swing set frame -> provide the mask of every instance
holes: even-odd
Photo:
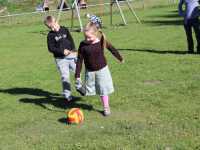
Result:
[[[71,15],[72,13],[71,18],[71,26],[72,30],[74,28],[74,24],[75,14],[76,13],[79,23],[80,30],[82,33],[83,29],[83,25],[80,13],[81,6],[78,6],[78,2],[79,1],[75,0],[74,1],[71,7],[71,12],[72,10]],[[121,8],[119,0],[110,0],[110,4],[109,2],[110,8],[110,25],[113,25],[113,7],[116,3],[116,5],[120,13],[120,15],[124,25],[127,25],[127,22],[122,9]],[[123,0],[127,5],[130,11],[135,18],[137,22],[141,24],[141,20],[140,19],[137,15],[134,9],[130,3],[130,0]],[[57,22],[59,22],[65,1],[66,0],[62,0],[61,4],[57,18]],[[99,0],[100,4],[101,2],[102,4],[100,8],[100,12],[102,12],[99,14],[103,15],[103,5],[102,1],[104,0]],[[87,6],[86,7],[87,9]]]

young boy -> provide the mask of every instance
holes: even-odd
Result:
[[[194,45],[192,35],[192,28],[194,29],[196,37],[197,43],[197,53],[200,54],[200,31],[199,27],[200,23],[198,18],[199,14],[199,10],[198,8],[199,4],[199,0],[180,0],[179,5],[179,15],[184,17],[184,26],[187,38],[188,46],[188,53],[194,53]],[[183,11],[183,4],[185,4],[186,11]]]
[[[75,72],[76,66],[77,53],[73,50],[75,50],[75,46],[74,41],[69,31],[66,27],[61,26],[58,24],[53,16],[47,16],[45,20],[44,19],[44,24],[51,30],[48,34],[47,39],[48,48],[49,52],[53,53],[58,69],[61,75],[62,84],[63,88],[63,94],[66,100],[68,101],[72,100],[70,82],[70,71]]]

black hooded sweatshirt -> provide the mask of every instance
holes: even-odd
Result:
[[[58,32],[52,31],[49,32],[47,37],[47,41],[48,47],[49,52],[53,53],[54,57],[57,58],[63,58],[65,57],[64,53],[64,49],[73,50],[75,50],[75,46],[74,41],[69,31],[66,27],[61,26]]]

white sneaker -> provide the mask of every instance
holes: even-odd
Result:
[[[111,114],[110,107],[104,107],[104,116],[109,116]]]

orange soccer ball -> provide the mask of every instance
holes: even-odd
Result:
[[[80,110],[82,109],[77,108],[74,108],[70,109],[67,113],[67,123],[72,124],[79,124],[83,122],[84,120],[84,116],[82,111]]]

